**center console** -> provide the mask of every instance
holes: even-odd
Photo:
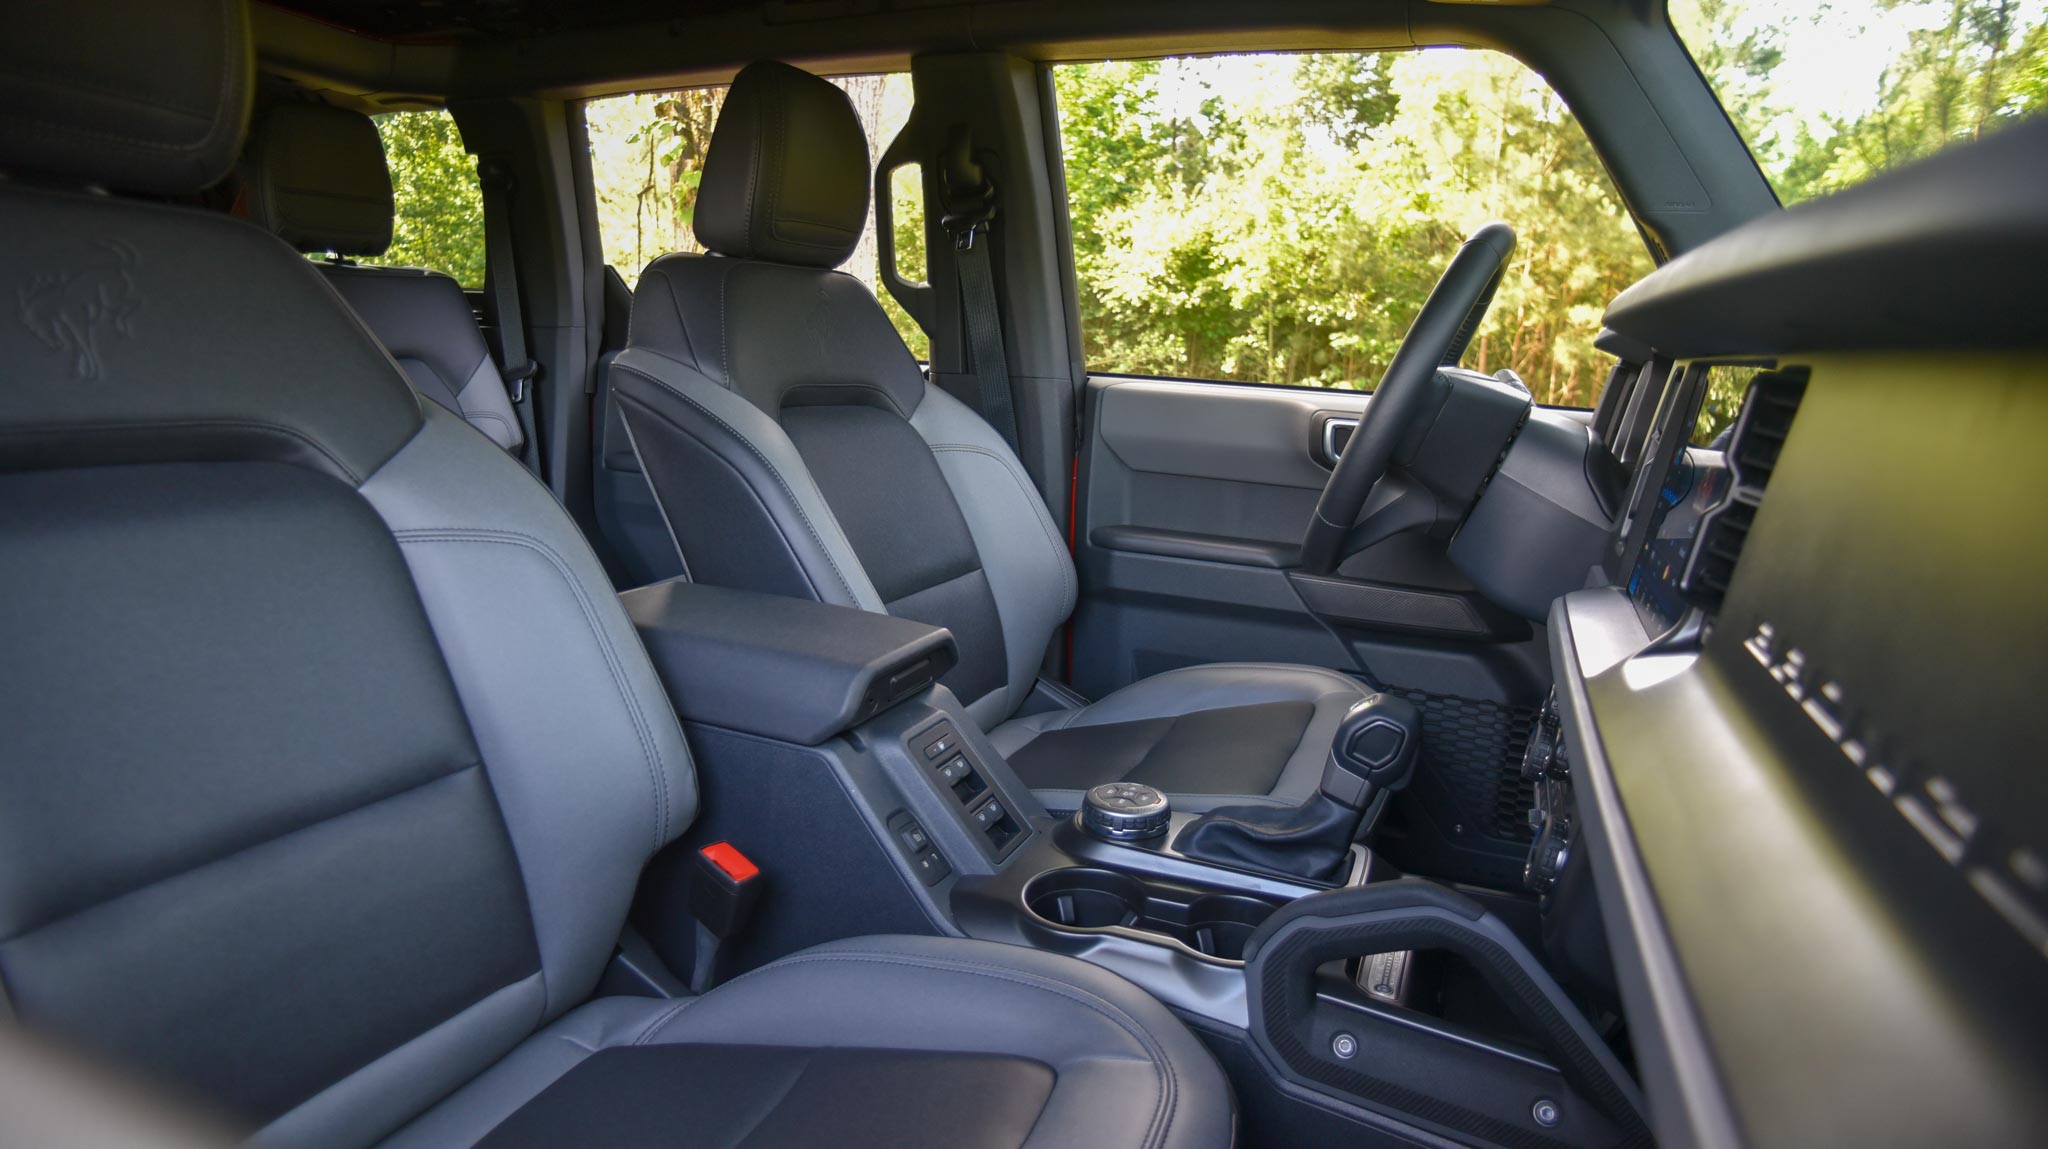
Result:
[[[698,849],[728,841],[759,865],[764,887],[747,929],[724,941],[719,976],[731,976],[806,946],[841,937],[893,932],[971,936],[1065,953],[1124,975],[1173,1008],[1210,1046],[1230,1073],[1248,1126],[1263,1143],[1303,1143],[1362,1135],[1505,1145],[1608,1145],[1642,1127],[1629,1078],[1534,954],[1543,948],[1529,899],[1406,879],[1353,839],[1414,753],[1386,728],[1399,714],[1364,710],[1339,738],[1321,799],[1338,823],[1335,850],[1267,849],[1274,834],[1328,838],[1326,827],[1259,824],[1224,832],[1259,849],[1210,848],[1202,823],[1141,784],[1099,786],[1081,811],[1057,818],[1041,807],[942,682],[955,657],[949,632],[879,614],[673,581],[622,595],[684,722],[701,789],[701,815],[689,834],[650,864],[632,920],[637,937],[670,970],[690,970],[702,957],[703,927],[691,917],[690,878]]]

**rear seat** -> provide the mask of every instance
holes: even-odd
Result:
[[[255,128],[240,169],[249,217],[302,252],[374,257],[383,254],[392,240],[394,205],[390,174],[376,126],[361,113],[319,104],[289,103],[272,107]],[[316,265],[402,368],[416,390],[461,416],[501,447],[516,454],[525,441],[501,375],[459,284],[447,275],[429,270],[324,262]]]

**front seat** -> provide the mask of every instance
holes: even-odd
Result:
[[[1023,948],[937,937],[856,938],[801,952],[695,999],[593,998],[644,862],[691,823],[698,795],[680,726],[596,560],[557,502],[514,461],[441,407],[423,402],[313,267],[265,231],[217,214],[127,197],[188,197],[229,170],[249,110],[250,37],[240,0],[105,0],[10,9],[0,61],[0,280],[11,292],[0,340],[0,1014],[240,1117],[264,1144],[318,1147],[722,1144],[1227,1146],[1234,1121],[1227,1083],[1203,1046],[1159,1004],[1106,970]]]
[[[374,123],[361,113],[322,104],[289,102],[273,106],[256,121],[238,173],[249,218],[304,253],[379,257],[391,246],[395,214],[393,185],[382,142]],[[518,453],[525,439],[505,384],[461,286],[449,275],[424,269],[370,266],[336,260],[319,262],[320,271],[384,345],[420,393],[460,415],[507,452]]]
[[[746,67],[730,87],[707,155],[694,216],[695,235],[712,255],[666,255],[644,270],[636,291],[628,347],[614,363],[613,388],[636,451],[692,580],[861,607],[950,628],[961,660],[943,680],[1048,808],[1071,811],[1089,786],[1120,779],[1153,784],[1190,811],[1250,803],[1293,805],[1314,794],[1337,723],[1365,689],[1338,672],[1290,664],[1216,664],[1165,672],[1089,705],[1064,706],[1020,717],[1049,639],[1075,606],[1076,575],[1069,551],[1015,454],[980,416],[926,379],[872,295],[858,280],[837,271],[860,239],[868,205],[868,147],[848,98],[832,83],[775,61]]]

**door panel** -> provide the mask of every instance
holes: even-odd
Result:
[[[1317,391],[1168,380],[1100,377],[1091,381],[1104,445],[1132,471],[1321,491],[1330,472],[1310,458],[1309,449],[1318,412],[1338,412],[1355,419],[1371,401],[1368,394],[1345,391]]]
[[[1093,698],[1174,666],[1223,661],[1277,661],[1318,665],[1350,673],[1416,702],[1424,714],[1424,770],[1383,828],[1381,845],[1405,868],[1476,881],[1515,884],[1528,837],[1517,763],[1521,744],[1548,682],[1547,655],[1540,630],[1485,603],[1445,556],[1448,528],[1396,534],[1354,555],[1333,576],[1309,577],[1296,570],[1298,546],[1330,471],[1314,457],[1329,416],[1355,417],[1370,404],[1368,395],[1174,380],[1095,376],[1088,385],[1075,540],[1082,591],[1074,618],[1071,682]]]
[[[1076,554],[1084,592],[1074,619],[1073,684],[1093,697],[1173,667],[1216,661],[1285,661],[1351,669],[1354,663],[1342,643],[1305,610],[1285,573],[1327,474],[1310,459],[1305,446],[1316,410],[1361,410],[1367,397],[1107,376],[1090,380]],[[1216,561],[1235,552],[1238,561]]]

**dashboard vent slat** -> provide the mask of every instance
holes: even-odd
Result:
[[[1808,384],[1809,374],[1804,367],[1761,373],[1752,381],[1727,451],[1733,483],[1722,503],[1703,515],[1691,557],[1680,580],[1680,590],[1688,601],[1710,612],[1718,609],[1728,590],[1736,566]]]

